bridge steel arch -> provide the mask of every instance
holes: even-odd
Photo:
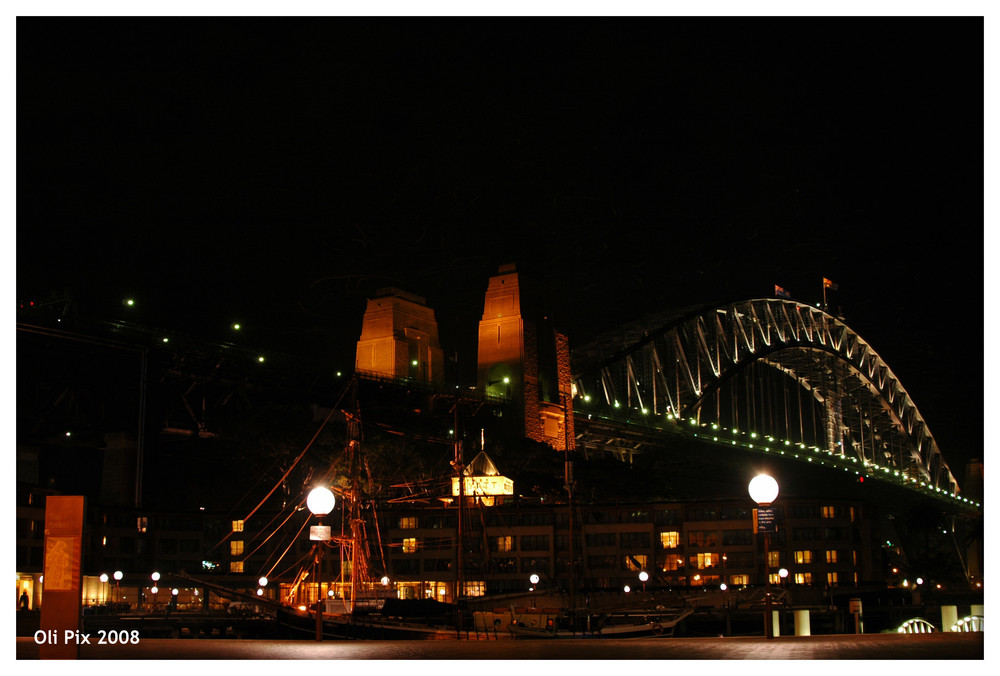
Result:
[[[614,419],[626,415],[637,420],[666,420],[676,425],[721,426],[742,438],[774,441],[775,437],[852,462],[865,474],[882,472],[914,488],[922,487],[957,498],[960,489],[917,406],[887,364],[864,339],[840,319],[819,308],[786,299],[763,298],[732,302],[700,309],[646,330],[635,342],[616,352],[602,348],[584,350],[590,363],[574,363],[575,394],[580,400],[577,416],[589,407]]]

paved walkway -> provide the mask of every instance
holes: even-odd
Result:
[[[932,634],[889,634],[782,637],[768,641],[763,638],[671,638],[618,640],[600,639],[580,640],[454,641],[309,641],[202,639],[145,639],[134,645],[86,645],[81,647],[80,660],[261,660],[284,659],[373,660],[620,660],[633,659],[656,660],[876,660],[984,660],[984,633],[937,633]],[[39,659],[38,647],[31,638],[17,638],[17,659],[23,660]]]

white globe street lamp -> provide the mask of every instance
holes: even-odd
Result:
[[[120,582],[123,577],[122,571],[118,570],[113,573],[113,577],[116,582],[116,591],[114,601],[117,603],[120,599]]]
[[[322,641],[322,610],[321,589],[322,559],[325,547],[325,542],[331,540],[330,528],[321,525],[310,527],[310,539],[320,541],[316,548],[316,620],[315,641]],[[320,518],[330,513],[334,509],[336,502],[335,494],[328,488],[320,486],[311,490],[307,497],[306,502],[308,508],[312,514]]]
[[[316,487],[307,495],[307,506],[312,514],[319,516],[323,516],[329,514],[335,506],[336,502],[334,493],[325,487]]]
[[[760,508],[768,508],[777,497],[779,492],[778,482],[772,477],[763,473],[756,476],[749,482],[748,489],[751,498],[757,503]],[[772,625],[773,621],[772,612],[772,599],[770,589],[769,558],[769,533],[766,529],[763,533],[764,539],[764,566],[765,590],[765,611],[764,624],[765,636],[768,640],[773,638]],[[757,520],[755,514],[755,532]]]
[[[751,480],[748,487],[750,496],[759,506],[766,506],[772,503],[777,497],[779,490],[776,480],[767,474],[759,474]]]
[[[153,605],[154,611],[156,606],[156,595],[158,591],[158,587],[156,585],[160,578],[160,574],[158,572],[154,572],[150,575],[153,582],[153,586],[151,590],[154,597],[153,600]]]

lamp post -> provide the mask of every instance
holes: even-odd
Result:
[[[106,586],[110,577],[105,573],[101,573],[100,580],[102,584],[102,605],[107,605],[107,590]]]
[[[113,577],[115,581],[116,587],[114,602],[117,603],[120,601],[120,582],[123,577],[122,571],[118,570],[113,573]]]
[[[774,517],[770,505],[776,498],[778,494],[778,485],[775,479],[766,474],[759,474],[750,481],[748,488],[750,496],[758,505],[759,509],[754,511],[754,532],[763,532],[764,538],[765,611],[764,623],[765,629],[765,636],[768,640],[773,638],[772,623],[772,600],[770,587],[769,564],[769,534],[774,528]]]
[[[331,527],[321,525],[322,517],[330,513],[336,504],[336,500],[332,491],[325,487],[316,487],[308,494],[306,504],[312,514],[320,519],[320,524],[310,527],[310,540],[317,540],[316,571],[317,596],[316,601],[316,624],[315,641],[322,641],[322,606],[320,577],[321,571],[321,564],[325,543],[331,539]]]
[[[151,578],[154,584],[150,591],[153,595],[153,610],[155,613],[156,607],[156,596],[158,592],[158,588],[156,584],[160,580],[160,575],[158,572],[154,572],[151,574]]]
[[[649,577],[648,573],[645,571],[641,571],[638,576],[639,580],[642,582],[643,588],[644,595],[646,591],[646,583]]]

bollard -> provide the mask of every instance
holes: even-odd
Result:
[[[957,606],[953,605],[943,605],[941,608],[941,632],[948,632],[952,631],[952,627],[956,624],[958,619]]]
[[[811,636],[810,621],[810,612],[807,608],[806,610],[794,610],[795,636]]]

